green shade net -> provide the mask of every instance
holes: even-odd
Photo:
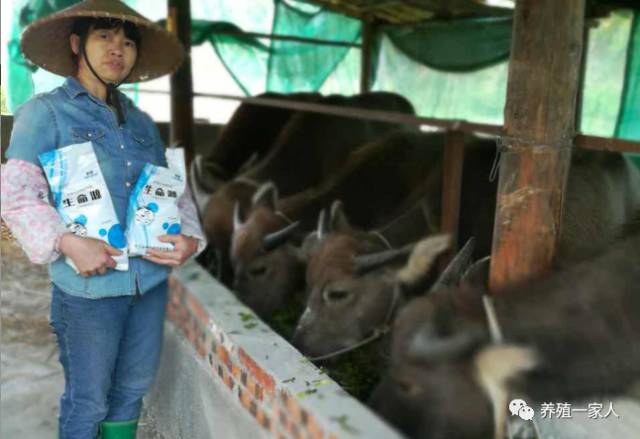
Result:
[[[81,0],[25,0],[14,2],[14,15],[10,39],[8,43],[9,66],[8,73],[9,88],[8,93],[8,106],[10,111],[14,112],[16,108],[25,102],[36,93],[42,91],[47,91],[61,84],[64,78],[51,74],[28,62],[24,57],[20,49],[20,36],[25,27],[34,21],[77,3]],[[137,99],[136,86],[134,86],[134,91],[126,93],[135,101]],[[137,0],[129,0],[124,2],[135,8]]]
[[[193,45],[210,44],[233,79],[248,96],[268,90],[280,92],[311,91],[351,94],[358,91],[361,52],[358,48],[255,37],[252,32],[356,43],[360,42],[361,26],[359,21],[304,2],[289,0],[191,0]],[[434,20],[413,26],[386,25],[380,28],[372,49],[374,90],[396,91],[410,99],[420,115],[445,119],[461,119],[502,125],[506,90],[512,19],[505,17],[470,19]],[[599,22],[595,28],[590,28],[581,116],[581,131],[588,134],[640,140],[640,28],[637,15],[628,10],[618,10]],[[76,2],[72,0],[24,0],[14,4],[14,21],[9,49],[10,57],[8,105],[12,111],[36,92],[48,90],[41,77],[43,71],[27,64],[19,51],[18,35],[30,21]],[[166,16],[166,4],[148,0],[126,0],[127,4],[154,18]]]
[[[249,96],[266,90],[279,92],[316,91],[320,89],[329,76],[343,60],[349,51],[349,47],[312,44],[304,42],[261,38],[245,34],[242,29],[228,22],[201,20],[192,20],[192,45],[196,46],[206,42],[210,43],[228,71],[243,91]],[[327,35],[331,35],[331,40],[349,43],[356,43],[360,37],[361,26],[359,21],[312,6],[302,3],[295,3],[278,0],[274,2],[273,22],[270,34],[292,36],[325,40]]]
[[[510,52],[512,20],[507,16],[497,18],[462,19],[454,20],[433,20],[417,26],[387,26],[382,30],[396,48],[414,61],[431,68],[453,72],[461,72],[475,70],[486,67],[507,59]]]
[[[630,38],[627,51],[626,74],[624,90],[615,132],[616,137],[632,140],[640,140],[640,11],[636,11],[634,15]],[[640,169],[640,153],[629,154]]]
[[[8,81],[10,86],[8,95],[8,105],[10,110],[13,111],[20,105],[28,100],[34,93],[34,85],[32,79],[32,75],[38,68],[25,60],[20,49],[20,34],[28,24],[37,19],[69,6],[79,1],[77,0],[51,0],[47,1],[39,0],[30,0],[20,3],[14,10],[11,38],[8,44],[8,51],[10,67],[8,71]]]
[[[192,20],[192,45],[198,45],[206,43],[210,43],[218,56],[229,73],[245,94],[250,95],[258,94],[264,90],[264,82],[267,75],[267,70],[270,48],[266,43],[257,38],[245,35],[241,29],[231,23],[221,22],[212,22],[204,20]]]
[[[418,32],[432,41],[431,46],[439,46],[434,50],[417,48],[409,53],[403,51],[404,43],[397,43],[398,34],[392,38],[386,28],[374,89],[397,92],[409,98],[420,115],[445,119],[460,119],[502,125],[508,73],[508,59],[500,60],[499,56],[508,46],[508,39],[496,40],[494,50],[488,50],[492,43],[491,39],[483,37],[501,32],[506,37],[506,18],[492,20],[477,20],[483,25],[481,34],[475,35],[471,34],[470,20],[454,20],[453,23],[461,22],[461,29],[467,29],[471,35],[453,36],[452,54],[448,58],[443,48],[449,48],[445,34],[456,34],[454,30],[437,22],[435,31],[427,24],[403,30],[402,38],[409,38]],[[639,57],[640,45],[629,47],[629,38],[634,14],[627,10],[620,10],[599,21],[597,26],[590,29],[586,61],[580,131],[589,134],[609,137],[614,135],[619,112],[626,114],[639,106],[633,104],[640,95],[638,90],[628,86],[623,91],[623,84],[637,83],[638,73],[625,68],[629,54]],[[476,54],[474,59],[476,64],[460,61],[466,50],[462,41],[466,41]],[[434,41],[434,35],[443,35],[443,41]],[[494,25],[497,29],[486,29]],[[439,58],[436,53],[444,53]]]
[[[287,92],[296,91],[313,91],[318,90],[327,78],[335,69],[337,65],[344,57],[348,51],[348,47],[309,44],[292,41],[272,40],[272,53],[269,59],[266,88],[271,91]],[[316,7],[302,4],[293,5],[285,1],[277,1],[274,16],[272,33],[279,35],[293,35],[307,38],[322,39],[354,43],[360,38],[361,26],[360,21]]]

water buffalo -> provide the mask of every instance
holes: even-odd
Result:
[[[210,245],[215,249],[225,277],[229,280],[228,255],[233,227],[233,211],[237,201],[243,212],[250,207],[251,196],[262,182],[273,181],[282,196],[300,192],[318,183],[329,173],[340,167],[351,151],[370,140],[393,128],[394,124],[320,114],[301,112],[292,116],[281,129],[273,145],[265,156],[252,167],[223,185],[211,195],[203,216],[204,230]],[[355,107],[409,113],[413,112],[411,105],[405,98],[391,93],[376,92],[348,97],[334,95],[322,98],[320,103],[345,107]]]
[[[482,439],[503,436],[509,398],[522,397],[528,402],[567,401],[577,398],[602,398],[625,392],[640,376],[640,294],[640,220],[623,237],[601,253],[556,271],[545,277],[514,286],[493,296],[493,307],[485,305],[485,289],[463,284],[460,288],[439,290],[411,302],[401,310],[394,324],[391,363],[387,374],[373,393],[370,404],[382,415],[412,438],[443,438]]]
[[[196,157],[192,163],[189,175],[190,183],[200,215],[203,216],[210,195],[224,183],[230,180],[249,166],[265,157],[273,146],[280,132],[290,119],[299,112],[290,109],[273,107],[244,102],[237,108],[230,119],[222,129],[216,141],[207,153]],[[309,102],[318,101],[322,96],[318,93],[302,93],[284,94],[268,92],[255,96],[259,98]]]
[[[383,227],[377,233],[379,243],[380,232],[386,236],[387,245],[401,245],[418,239],[428,231],[430,218],[425,215],[429,210],[422,201],[436,196],[428,192],[434,187],[439,187],[440,176],[433,173],[434,161],[443,147],[444,133],[431,134],[400,130],[391,132],[351,153],[342,168],[338,169],[320,184],[300,193],[279,199],[274,197],[275,185],[269,185],[273,190],[261,191],[271,203],[253,203],[245,220],[241,219],[233,232],[231,258],[235,273],[234,290],[248,303],[254,304],[257,313],[266,316],[280,307],[287,297],[304,287],[303,283],[307,252],[297,248],[300,240],[286,240],[291,222],[300,223],[297,233],[311,231],[320,212],[335,199],[342,199],[345,212],[343,224],[349,218],[356,229],[366,230]]]
[[[368,314],[363,310],[371,308],[370,303],[388,304],[395,280],[392,270],[381,269],[360,273],[356,270],[353,261],[354,257],[362,258],[368,253],[365,247],[360,247],[355,239],[330,240],[327,236],[325,245],[320,242],[315,253],[311,255],[307,270],[308,310],[296,329],[295,343],[305,354],[320,355],[345,347],[364,335],[358,328],[376,328],[383,324],[384,312],[378,311]],[[586,151],[575,151],[568,182],[561,234],[556,263],[560,265],[583,259],[605,247],[613,241],[618,230],[640,205],[640,174],[621,154]],[[463,243],[470,235],[476,237],[476,257],[488,254],[491,238],[495,197],[495,185],[488,182],[491,151],[479,149],[474,153],[466,155],[464,175],[472,165],[471,177],[463,176],[460,233]],[[342,296],[352,297],[353,302],[346,308],[334,307],[326,300],[335,289],[340,289]],[[343,332],[338,337],[333,328],[342,328]],[[436,200],[429,206],[440,206]]]

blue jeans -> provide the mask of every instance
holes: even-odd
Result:
[[[90,299],[69,295],[54,284],[51,311],[51,324],[56,335],[65,378],[65,389],[61,398],[59,422],[59,439],[91,439],[96,437],[100,421],[125,421],[138,418],[142,407],[142,399],[151,385],[157,370],[161,350],[168,285],[165,281],[142,295]]]

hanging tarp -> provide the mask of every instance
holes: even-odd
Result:
[[[507,60],[510,50],[512,21],[510,17],[493,17],[491,18],[472,18],[449,20],[432,20],[419,25],[411,26],[390,25],[383,28],[383,32],[400,51],[414,61],[430,68],[452,72],[461,72],[477,70]]]

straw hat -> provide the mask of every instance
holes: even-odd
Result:
[[[21,48],[24,55],[31,62],[53,73],[64,76],[76,75],[77,67],[72,57],[69,40],[73,21],[79,17],[114,18],[131,22],[137,25],[141,36],[141,47],[137,55],[137,61],[125,82],[139,82],[153,79],[176,70],[183,60],[184,54],[183,48],[176,37],[160,26],[152,22],[119,0],[87,0],[35,21],[24,30],[21,39]]]

